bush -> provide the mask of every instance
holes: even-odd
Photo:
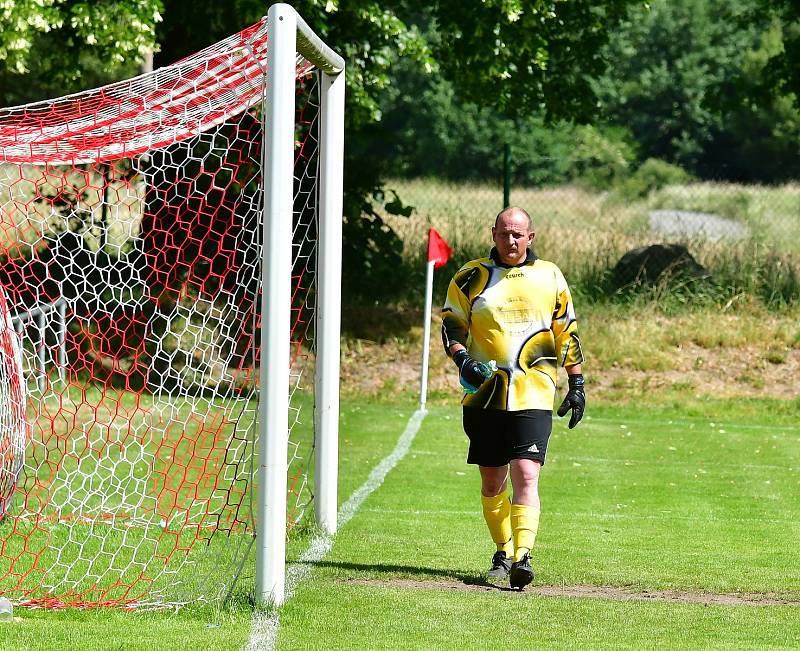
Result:
[[[643,198],[652,192],[667,186],[686,183],[692,180],[692,176],[680,167],[659,159],[649,158],[631,175],[620,184],[619,193],[628,199]]]
[[[575,129],[575,146],[569,156],[569,168],[570,176],[581,185],[592,190],[608,190],[628,176],[630,163],[633,159],[633,151],[620,134],[615,132],[603,133],[591,126],[581,126]]]

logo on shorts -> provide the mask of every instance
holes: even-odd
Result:
[[[527,450],[528,452],[539,453],[539,450],[536,444],[532,444]]]

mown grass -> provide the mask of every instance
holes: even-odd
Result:
[[[289,607],[284,616],[278,649],[328,650],[333,649],[398,649],[423,651],[427,649],[503,649],[511,647],[530,649],[638,649],[647,647],[679,649],[737,649],[794,649],[799,631],[792,607],[766,609],[742,607],[706,607],[702,605],[623,602],[561,598],[537,599],[497,593],[489,596],[436,589],[350,586],[345,583],[324,588],[325,603],[305,600],[305,608],[321,607],[325,614],[316,618],[308,611]]]
[[[56,385],[48,395],[29,399],[30,440],[26,448],[27,459],[7,517],[0,522],[0,589],[13,600],[34,601],[54,597],[68,603],[127,601],[135,605],[221,599],[227,594],[237,570],[244,569],[240,593],[252,588],[252,557],[246,558],[252,543],[258,460],[254,447],[256,400],[140,394],[93,385],[83,387]],[[288,514],[291,527],[308,514],[313,484],[313,409],[307,393],[296,392],[292,407],[289,447]]]
[[[794,648],[800,639],[800,557],[793,542],[798,536],[800,461],[796,440],[800,433],[795,425],[774,425],[768,403],[752,404],[750,413],[731,413],[726,403],[707,403],[700,418],[667,403],[657,412],[610,406],[591,409],[588,420],[571,432],[558,422],[541,485],[544,508],[534,561],[537,584],[614,586],[631,591],[678,590],[705,593],[760,593],[783,596],[795,606],[713,605],[556,597],[470,589],[486,568],[493,549],[481,519],[476,470],[463,464],[466,448],[457,407],[432,408],[410,452],[342,532],[330,554],[282,611],[277,649],[348,649],[353,648],[446,649],[525,648],[640,648],[645,644],[663,648]]]
[[[241,649],[247,641],[251,612],[249,608],[221,611],[208,608],[188,608],[175,615],[169,612],[134,613],[114,609],[49,611],[40,610],[16,612],[20,620],[2,625],[0,632],[0,651],[26,651],[59,649],[79,651],[106,651],[134,649],[175,649],[200,646],[210,649]]]
[[[254,579],[254,566],[251,558],[244,568],[243,574],[232,601],[223,605],[219,603],[194,603],[175,612],[169,609],[146,612],[131,612],[113,608],[89,610],[70,609],[59,611],[16,608],[14,613],[20,620],[0,627],[0,650],[7,651],[65,649],[88,650],[126,649],[149,650],[183,648],[236,649],[244,646],[249,636],[252,608],[249,601]],[[394,446],[399,433],[397,429],[413,412],[408,405],[399,405],[394,408],[357,401],[343,404],[341,420],[340,458],[341,464],[339,501],[343,502],[366,478],[371,470]],[[288,559],[296,559],[306,548],[314,530],[308,526],[292,530],[288,543]],[[212,549],[205,555],[211,563],[224,564],[224,559]],[[206,568],[196,565],[194,569],[200,582]]]
[[[796,551],[800,459],[796,450],[800,402],[791,395],[771,398],[715,398],[692,382],[690,370],[669,388],[623,378],[601,398],[590,388],[590,418],[572,433],[558,426],[542,486],[546,506],[537,553],[539,581],[555,584],[587,583],[645,589],[780,593],[800,601]],[[476,504],[477,478],[463,463],[464,445],[457,409],[438,405],[456,401],[451,364],[440,355],[433,358],[451,374],[447,384],[428,395],[434,406],[410,455],[341,534],[332,554],[282,611],[281,648],[484,648],[503,645],[600,648],[637,648],[646,643],[666,647],[762,648],[798,646],[800,611],[796,606],[715,606],[587,600],[393,586],[395,579],[476,581],[491,555]],[[561,202],[557,228],[577,213],[585,223],[571,232],[585,238],[572,261],[588,270],[577,282],[582,333],[589,357],[586,374],[597,378],[609,368],[645,374],[681,370],[676,350],[687,345],[732,356],[757,349],[750,382],[769,382],[768,372],[780,373],[800,345],[795,307],[770,310],[741,283],[725,295],[694,303],[689,293],[672,296],[662,287],[647,295],[593,299],[591,289],[618,252],[640,236],[643,218],[623,211],[611,222],[612,201],[571,188],[512,201],[535,206],[540,222]],[[255,571],[248,563],[232,604],[223,609],[195,604],[178,613],[52,612],[17,610],[24,620],[0,630],[0,648],[167,649],[177,644],[240,649],[248,636],[251,610],[247,599]],[[386,359],[379,393],[349,390],[342,412],[340,501],[345,500],[393,446],[413,408],[415,384],[397,371],[402,361],[356,338],[343,347],[355,359],[354,376],[362,372],[370,355]],[[482,198],[463,192],[458,203],[442,200],[442,222],[433,224],[455,243],[461,260],[486,251],[496,189]],[[359,317],[366,338],[394,342],[416,361],[419,351],[405,315],[398,332],[389,325],[377,330]],[[312,526],[294,529],[289,540],[289,558],[298,558],[314,531]],[[558,263],[567,244],[543,241]],[[353,579],[380,580],[389,585],[355,585]],[[570,196],[585,200],[581,208],[569,209]],[[447,214],[463,220],[448,232]],[[750,268],[766,274],[755,255]],[[456,261],[436,276],[446,280]],[[742,260],[728,257],[732,274]],[[407,260],[417,255],[407,242]],[[508,637],[498,637],[498,619]],[[486,206],[488,219],[476,221]],[[397,224],[415,225],[415,218]]]
[[[797,414],[774,412],[779,401],[697,401],[685,407],[660,398],[644,408],[592,404],[586,420],[571,432],[558,420],[542,482],[544,510],[535,559],[538,584],[616,586],[635,592],[660,589],[729,593],[764,593],[800,603],[800,559],[794,543],[800,533],[800,505],[793,498],[800,489]],[[432,407],[409,454],[339,534],[333,549],[280,612],[279,649],[353,649],[502,648],[511,639],[525,648],[639,648],[645,643],[672,648],[792,648],[800,638],[800,606],[722,605],[551,597],[470,589],[480,578],[492,549],[479,513],[477,473],[463,463],[466,447],[457,406]],[[224,608],[195,604],[177,612],[128,613],[117,610],[51,612],[16,609],[23,620],[3,627],[0,649],[166,649],[184,645],[242,649],[248,637],[252,610],[241,592]],[[361,400],[342,402],[340,504],[365,480],[370,471],[393,447],[414,407],[411,400],[390,405]],[[290,538],[290,559],[304,551],[311,529]],[[423,582],[419,587],[398,585],[400,578]],[[465,589],[443,588],[432,583],[445,581]]]

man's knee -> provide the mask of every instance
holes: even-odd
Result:
[[[540,475],[541,463],[535,460],[527,459],[516,459],[511,462],[511,474],[515,484],[519,483],[526,486],[536,486]]]
[[[495,467],[480,467],[481,481],[481,491],[484,496],[491,497],[498,495],[505,490],[508,470],[507,467],[493,468]]]
[[[506,481],[498,482],[488,482],[484,479],[482,482],[482,488],[481,492],[483,496],[488,497],[493,497],[498,495],[504,491],[506,487]]]

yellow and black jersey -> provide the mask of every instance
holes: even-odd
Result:
[[[570,366],[584,361],[570,292],[563,274],[555,264],[536,258],[529,250],[526,261],[516,266],[503,265],[493,247],[490,256],[467,262],[451,280],[442,314],[442,333],[445,350],[457,342],[465,346],[472,357],[481,362],[496,361],[498,369],[475,394],[466,394],[462,402],[466,406],[497,410],[552,409],[555,395],[557,366]]]

